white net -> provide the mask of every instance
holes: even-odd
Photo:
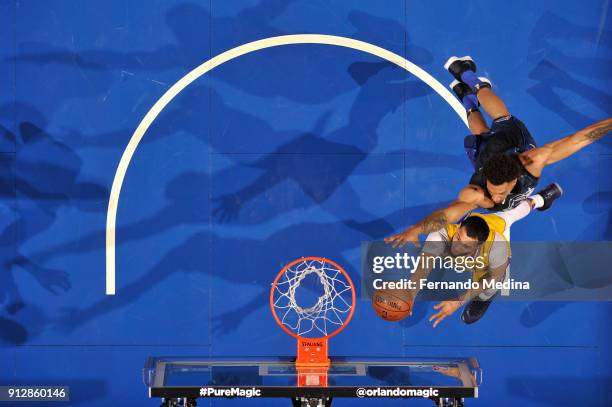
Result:
[[[277,316],[282,324],[292,332],[302,337],[312,338],[327,336],[342,327],[349,316],[352,306],[352,298],[353,288],[342,272],[331,264],[322,260],[305,260],[288,268],[279,279],[274,288],[274,300],[273,304]],[[312,301],[304,301],[305,293],[310,295]]]

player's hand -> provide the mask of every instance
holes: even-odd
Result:
[[[59,294],[58,290],[62,290],[67,291],[71,289],[69,274],[61,270],[46,268],[38,266],[30,262],[27,269],[35,278],[41,286],[50,292],[55,295]]]
[[[419,238],[419,233],[417,229],[411,227],[400,233],[395,235],[390,236],[384,239],[386,243],[391,245],[395,248],[402,247],[406,244],[409,243],[413,244],[416,248],[420,247]]]
[[[430,317],[429,320],[430,322],[433,321],[433,329],[444,319],[455,312],[462,304],[462,301],[449,300],[447,301],[443,301],[435,305],[434,308],[438,310],[438,312]]]
[[[228,223],[237,220],[242,206],[242,202],[240,196],[237,194],[226,194],[216,198],[212,198],[213,202],[217,203],[217,207],[213,211],[213,215],[218,219],[220,223]]]

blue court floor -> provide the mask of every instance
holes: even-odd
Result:
[[[609,1],[377,1],[355,0],[65,1],[1,0],[0,5],[0,299],[0,384],[65,384],[71,387],[71,405],[96,407],[114,405],[155,406],[159,401],[148,399],[140,371],[148,355],[293,355],[295,342],[275,325],[268,306],[269,284],[285,263],[303,256],[323,256],[340,263],[359,281],[360,242],[383,239],[451,201],[472,172],[461,146],[468,129],[446,100],[413,74],[370,54],[337,46],[309,44],[281,46],[253,52],[220,65],[185,88],[157,115],[134,153],[122,187],[116,218],[116,296],[105,296],[107,211],[110,191],[119,161],[140,121],[167,90],[194,68],[224,51],[255,40],[289,34],[331,34],[372,43],[411,61],[446,87],[452,79],[442,66],[450,55],[471,55],[512,113],[524,121],[540,145],[566,135],[612,114],[612,27]],[[331,354],[381,356],[476,356],[485,370],[479,398],[469,406],[609,406],[612,383],[612,302],[495,302],[481,322],[466,327],[455,314],[433,330],[428,321],[432,304],[419,303],[412,318],[397,324],[377,318],[367,299],[359,299],[352,324],[331,341]],[[612,240],[612,138],[608,137],[545,171],[540,186],[557,180],[566,192],[550,211],[534,214],[512,227],[514,241]],[[238,400],[212,400],[200,405],[248,405]],[[285,401],[250,400],[248,406],[286,405]],[[373,405],[367,401],[336,400],[333,405]]]

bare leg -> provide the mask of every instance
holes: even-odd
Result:
[[[472,111],[468,116],[468,122],[469,128],[471,133],[475,135],[481,134],[489,131],[490,130],[485,121],[483,115],[478,111]]]
[[[490,117],[494,120],[498,118],[510,115],[509,111],[501,99],[489,88],[484,87],[480,89],[477,94],[477,97],[481,105]]]

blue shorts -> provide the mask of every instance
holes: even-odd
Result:
[[[469,135],[464,138],[464,147],[470,161],[477,171],[492,155],[498,153],[520,153],[532,149],[536,147],[536,142],[522,121],[511,115],[494,120],[489,132],[476,135]]]

